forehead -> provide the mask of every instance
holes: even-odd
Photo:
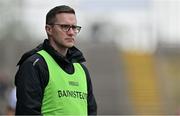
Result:
[[[73,23],[71,24],[77,23],[76,17],[75,14],[69,13],[60,13],[56,15],[56,22],[59,23],[57,22],[62,23]]]

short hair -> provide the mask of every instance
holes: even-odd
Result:
[[[74,9],[68,6],[64,5],[59,5],[61,6],[57,6],[53,8],[47,13],[46,18],[46,24],[53,24],[56,20],[56,15],[60,13],[70,13],[75,14],[75,13]]]

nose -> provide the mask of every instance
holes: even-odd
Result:
[[[66,32],[71,35],[75,35],[76,34],[72,28],[68,28],[70,29]]]

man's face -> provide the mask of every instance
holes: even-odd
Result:
[[[77,24],[77,22],[75,14],[65,13],[61,13],[56,15],[56,23],[55,21],[54,25],[48,26],[50,25],[46,26],[46,31],[49,35],[50,43],[54,48],[55,46],[55,49],[60,49],[69,48],[73,46],[74,46],[75,42],[75,38],[77,33],[72,29],[74,28],[71,28],[68,30],[63,29],[67,27],[63,27],[67,25],[76,26]]]

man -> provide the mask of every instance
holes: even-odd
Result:
[[[46,25],[45,27],[48,38],[44,40],[44,42],[34,49],[24,54],[18,63],[19,69],[16,75],[15,80],[15,84],[17,88],[17,94],[16,115],[24,114],[29,115],[31,114],[42,115],[97,115],[97,108],[95,100],[92,89],[92,85],[91,83],[90,76],[86,67],[82,64],[85,60],[81,51],[74,46],[75,42],[75,38],[81,28],[80,26],[77,26],[77,22],[75,12],[72,8],[68,6],[62,5],[54,8],[49,11],[46,16]]]

